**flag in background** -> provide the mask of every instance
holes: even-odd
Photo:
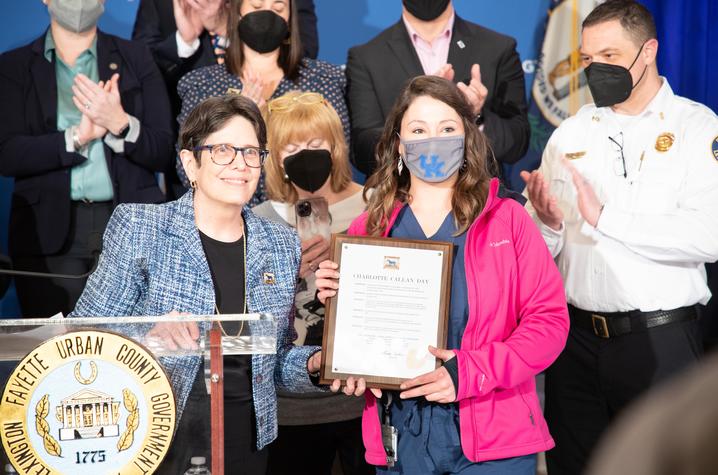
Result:
[[[504,178],[512,189],[521,191],[524,187],[523,181],[519,176],[520,171],[538,169],[544,148],[553,130],[565,119],[576,113],[583,105],[593,102],[581,64],[579,51],[580,43],[581,23],[590,12],[602,0],[553,0],[548,12],[543,44],[538,58],[534,80],[529,101],[528,119],[531,129],[531,135],[529,148],[525,156],[515,165],[504,166]]]

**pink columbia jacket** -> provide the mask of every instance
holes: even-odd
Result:
[[[513,199],[499,197],[499,181],[495,179],[491,182],[488,200],[483,211],[468,230],[465,253],[465,263],[469,309],[469,317],[459,350],[455,350],[459,372],[459,385],[456,399],[459,405],[461,441],[463,452],[468,459],[475,462],[521,456],[547,450],[554,446],[541,410],[535,388],[534,376],[549,366],[564,348],[569,328],[568,312],[561,277],[538,229],[523,207]],[[378,405],[374,396],[367,390],[363,421],[363,435],[367,462],[376,465],[386,465],[386,455],[382,443]],[[348,231],[349,235],[366,235],[367,214],[363,213],[353,222]],[[388,235],[402,206],[398,204],[393,211],[384,235]]]

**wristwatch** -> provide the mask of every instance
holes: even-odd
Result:
[[[78,128],[77,126],[73,126],[72,131],[72,138],[73,148],[75,152],[78,152],[85,146],[80,142]]]
[[[130,128],[129,121],[128,122],[116,135],[116,136],[123,139],[126,138]]]

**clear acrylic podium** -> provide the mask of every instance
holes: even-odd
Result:
[[[184,402],[196,378],[191,375],[201,370],[208,396],[201,401],[210,419],[207,429],[192,430],[192,440],[209,451],[212,475],[224,475],[223,355],[274,354],[276,350],[276,322],[271,314],[247,314],[243,315],[24,319],[0,319],[0,379],[3,391],[0,403],[1,471],[9,460],[19,473],[56,474],[133,474],[170,473],[162,467],[183,414]],[[186,466],[174,468],[173,475],[185,473]]]

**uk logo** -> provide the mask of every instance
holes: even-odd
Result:
[[[424,176],[429,179],[432,175],[438,178],[446,176],[441,170],[445,164],[445,162],[439,160],[438,155],[431,155],[430,159],[429,161],[425,155],[420,155],[420,166],[424,172]]]

